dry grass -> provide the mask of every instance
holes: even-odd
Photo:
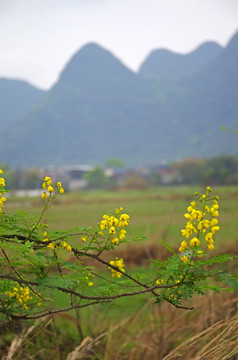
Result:
[[[215,360],[236,359],[236,355],[238,354],[238,316],[233,317],[233,318],[226,321],[221,321],[211,326],[202,332],[186,341],[168,354],[163,360],[171,360],[180,358],[187,359],[186,353],[187,355],[189,352],[189,360],[193,355],[193,359],[196,360],[202,359],[205,360]],[[196,348],[201,348],[201,350],[197,351]],[[204,346],[201,344],[205,344]]]
[[[238,319],[237,312],[238,294],[216,294],[212,293],[203,298],[197,298],[194,304],[197,309],[190,311],[178,310],[165,303],[153,305],[149,302],[136,313],[105,329],[104,324],[93,323],[94,329],[99,329],[92,332],[91,336],[87,336],[81,341],[62,340],[65,335],[63,327],[58,326],[57,333],[60,342],[58,355],[56,351],[55,330],[49,318],[35,324],[24,331],[20,337],[15,337],[1,360],[23,360],[27,359],[42,360],[79,360],[84,359],[97,360],[173,360],[177,359],[190,360],[221,360],[230,359],[234,360],[238,358]],[[145,311],[150,313],[150,320],[146,322],[143,315]],[[68,316],[68,321],[75,323],[77,319]],[[50,337],[52,345],[46,349]],[[38,336],[39,340],[35,341]]]
[[[131,352],[127,360],[145,360],[149,359],[166,360],[178,359],[189,360],[193,359],[208,360],[232,359],[234,349],[238,354],[238,329],[237,304],[238,299],[237,295],[232,294],[211,294],[197,304],[197,309],[189,313],[180,312],[172,308],[166,304],[153,308],[153,313],[151,319],[151,324],[145,329],[141,330],[137,336],[136,345]],[[221,357],[225,354],[232,357]],[[162,320],[158,324],[158,319]]]

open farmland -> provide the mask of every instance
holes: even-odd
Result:
[[[87,226],[96,227],[103,214],[113,212],[115,208],[122,206],[126,212],[130,214],[131,218],[131,222],[128,228],[128,236],[133,237],[141,236],[146,237],[147,241],[140,244],[144,246],[147,243],[159,244],[159,240],[162,239],[172,245],[177,246],[181,241],[180,230],[184,225],[186,220],[183,216],[189,203],[195,199],[194,192],[203,190],[202,188],[186,186],[179,186],[177,187],[163,187],[145,190],[119,192],[95,190],[58,195],[48,212],[46,221],[49,225],[49,230],[66,230],[78,226]],[[216,187],[213,192],[220,196],[220,230],[216,235],[216,243],[220,245],[231,244],[237,244],[238,240],[238,187]],[[4,207],[7,212],[12,213],[19,208],[30,212],[37,216],[39,215],[43,205],[40,199],[36,198],[16,198],[11,196]]]

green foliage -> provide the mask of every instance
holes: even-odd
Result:
[[[105,163],[106,168],[107,167],[111,167],[117,169],[115,168],[121,169],[119,168],[124,168],[124,162],[118,158],[112,158],[108,159]]]
[[[119,245],[136,239],[128,239],[127,231],[130,221],[130,215],[124,212],[123,208],[117,208],[111,213],[106,213],[95,227],[78,227],[68,231],[50,231],[44,219],[44,215],[56,192],[63,194],[64,190],[60,182],[53,186],[50,176],[46,178],[42,185],[44,190],[42,197],[44,203],[42,211],[37,218],[23,211],[18,212],[10,216],[2,213],[0,217],[0,246],[1,250],[0,265],[0,312],[1,322],[9,324],[13,321],[35,320],[46,315],[92,306],[101,303],[112,303],[117,299],[135,296],[142,294],[150,294],[155,302],[165,301],[178,308],[189,309],[184,303],[191,300],[195,293],[204,295],[208,289],[217,292],[224,290],[231,291],[238,288],[238,283],[235,274],[231,275],[221,271],[216,264],[237,258],[227,254],[207,259],[207,254],[200,243],[194,244],[194,238],[190,242],[190,248],[182,243],[178,254],[169,245],[162,241],[172,255],[164,261],[153,259],[149,271],[142,273],[135,273],[127,270],[123,260],[113,256],[113,252]],[[200,194],[200,200],[203,212],[198,211],[193,201],[184,217],[189,218],[187,227],[193,223],[196,231],[195,222],[201,238],[205,232],[198,227],[204,222],[203,217],[206,211],[213,217],[218,217],[216,197],[209,195],[211,189],[207,188],[207,194]],[[57,299],[60,294],[67,298],[68,304],[64,307],[58,306]],[[1,207],[3,207],[5,187],[3,178],[1,178]],[[218,230],[214,218],[209,225],[213,233]],[[78,239],[76,246],[70,244],[73,237]],[[212,243],[210,237],[206,241],[209,250]],[[104,267],[104,271],[99,271],[99,267]],[[212,200],[214,205],[209,205]]]
[[[237,157],[230,155],[221,155],[219,156],[213,157],[205,159],[186,159],[174,165],[178,174],[178,178],[177,182],[188,184],[199,184],[203,183],[222,184],[238,184],[238,161]]]
[[[89,189],[90,188],[103,188],[109,185],[110,181],[106,176],[103,169],[99,167],[95,167],[95,168],[88,172],[84,175],[85,180],[87,180]]]
[[[208,159],[205,164],[204,180],[218,184],[227,184],[238,183],[238,160],[236,157],[229,155],[222,155],[220,156]]]

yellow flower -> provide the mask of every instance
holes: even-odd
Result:
[[[52,186],[48,186],[48,192],[52,193],[54,190]]]
[[[217,231],[221,228],[218,226],[214,226],[210,228],[212,229],[211,230],[212,234],[215,234],[216,232]]]
[[[186,236],[184,237],[189,238],[190,236],[193,232],[196,233],[197,233],[197,231],[194,225],[192,224],[194,223],[189,222],[188,221],[186,225],[184,230],[183,228],[181,231],[182,236]]]
[[[111,243],[116,244],[120,243],[119,242],[119,239],[115,237],[111,239]]]
[[[120,208],[116,208],[115,210],[115,214],[120,214],[118,213],[124,209],[122,208],[121,206]]]
[[[1,186],[5,186],[5,179],[4,178],[0,178],[0,184]]]
[[[212,227],[218,224],[218,219],[214,218],[210,221],[210,227]]]
[[[193,220],[193,218],[191,214],[187,213],[185,213],[184,216],[187,220],[188,219],[189,222],[192,222]]]
[[[126,236],[126,230],[122,229],[121,228],[119,235],[120,240],[123,240]]]
[[[199,250],[197,252],[197,256],[199,257],[203,257],[203,251]]]
[[[82,236],[81,239],[82,242],[86,242],[87,239],[86,236]]]
[[[102,220],[100,225],[100,229],[103,230],[108,228],[108,224],[107,220]]]
[[[43,182],[42,185],[43,189],[45,189],[46,191],[47,187],[48,187],[46,182]]]
[[[208,242],[207,247],[209,250],[213,250],[214,248],[214,247],[213,243],[209,243]]]
[[[182,258],[181,256],[181,261],[185,263],[189,260],[188,259],[186,255],[185,254]]]
[[[47,199],[47,193],[45,192],[43,192],[41,196],[42,199]]]
[[[47,245],[47,247],[53,250],[55,249],[55,244],[53,243],[51,243]]]
[[[48,186],[52,184],[52,182],[51,177],[47,176],[46,176],[44,180],[47,184]]]
[[[130,216],[127,214],[123,214],[120,216],[120,220],[118,224],[118,227],[124,227],[128,225],[129,224]]]
[[[67,245],[66,248],[67,251],[70,252],[72,251],[72,249],[70,245]]]
[[[209,220],[205,219],[205,220],[200,221],[197,227],[197,229],[201,231],[202,233],[206,232],[206,230],[209,226],[210,225]]]
[[[95,284],[93,282],[89,282],[88,285],[90,287],[91,287]]]
[[[200,242],[198,238],[194,237],[194,238],[190,240],[190,246],[192,247],[201,245],[200,244]]]
[[[165,283],[165,282],[162,278],[161,280],[159,279],[156,280],[156,285],[166,284]]]
[[[210,232],[206,234],[205,238],[206,242],[210,243],[211,241],[213,244],[213,240],[212,235],[214,235]]]
[[[116,258],[116,260],[114,261],[110,261],[110,265],[114,266],[115,267],[116,267],[123,272],[125,272],[124,267],[124,263],[122,258],[120,259]],[[110,268],[112,272],[112,277],[116,277],[121,278],[122,274],[122,273],[115,270],[111,268]]]
[[[108,219],[108,222],[109,226],[114,226],[118,225],[119,221],[118,219],[112,216]]]
[[[109,230],[109,234],[115,234],[116,232],[116,230],[114,226],[111,226]]]
[[[184,242],[183,240],[179,249],[179,252],[183,252],[182,253],[186,251],[187,248],[188,250],[188,246],[187,241],[184,240]]]
[[[120,216],[120,220],[123,221],[129,221],[130,217],[128,214],[123,214]]]
[[[195,219],[199,221],[201,220],[203,215],[202,212],[202,211],[197,210],[193,209],[191,213],[191,214],[194,220]]]

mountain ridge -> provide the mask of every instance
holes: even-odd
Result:
[[[93,43],[87,45],[74,54],[61,73],[59,80],[50,90],[46,92],[24,117],[6,130],[4,139],[0,145],[3,161],[13,166],[60,165],[79,163],[99,164],[112,157],[120,157],[127,165],[152,164],[158,162],[162,159],[173,160],[186,157],[214,156],[223,152],[237,154],[237,142],[232,135],[220,131],[220,125],[231,126],[238,117],[238,103],[236,93],[231,89],[228,98],[222,90],[224,83],[231,84],[237,89],[238,81],[234,75],[238,58],[238,47],[234,38],[230,46],[223,49],[217,46],[206,58],[206,63],[200,61],[200,69],[192,73],[187,72],[184,76],[178,79],[160,79],[147,77],[133,72],[121,63],[112,53]],[[228,69],[220,64],[225,64],[231,48],[233,56]],[[222,80],[223,75],[217,72],[220,67],[225,68],[226,80]],[[209,51],[209,44],[204,45],[199,51]]]
[[[17,121],[31,108],[36,104],[45,93],[45,91],[41,90],[25,81],[12,79],[8,79],[3,77],[0,80],[0,111],[1,127],[4,129],[12,124]],[[11,104],[14,103],[14,106]]]
[[[205,65],[207,64],[220,54],[223,48],[215,42],[206,42],[201,45],[191,52],[184,54],[177,53],[166,49],[161,49],[153,50],[148,56],[142,64],[139,70],[139,74],[144,77],[179,78],[190,75],[194,73]]]

